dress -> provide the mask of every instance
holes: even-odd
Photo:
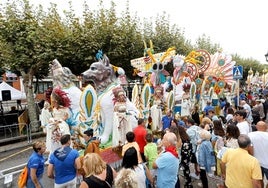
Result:
[[[66,122],[65,120],[68,115],[69,118],[69,109],[67,108],[62,107],[60,108],[53,108],[53,110],[52,114],[53,118],[51,122],[47,127],[47,135],[48,139],[50,138],[51,146],[48,150],[51,152],[55,151],[57,148],[61,147],[60,141],[59,140],[62,135],[66,134],[70,134],[70,130],[69,126]],[[55,122],[59,121],[61,122],[57,123]],[[50,135],[52,136],[49,137],[49,134]]]
[[[150,110],[151,110],[151,113],[150,114],[152,119],[152,123],[151,130],[153,131],[158,129],[156,128],[161,129],[162,127],[162,121],[161,123],[162,115],[162,108],[161,103],[162,105],[162,100],[160,99],[154,99],[153,104]]]
[[[113,135],[112,146],[116,146],[125,144],[126,140],[126,133],[133,130],[132,129],[130,122],[129,124],[129,119],[128,119],[126,102],[116,102],[114,109],[113,122]]]

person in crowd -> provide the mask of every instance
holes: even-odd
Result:
[[[259,162],[261,167],[263,177],[266,176],[266,179],[268,179],[268,150],[263,148],[268,148],[268,135],[267,128],[268,128],[267,124],[263,121],[259,121],[256,126],[257,130],[248,134],[249,137],[252,143],[252,144],[250,147],[250,154],[251,154],[258,159]],[[268,188],[268,184],[266,184],[266,188]],[[263,184],[262,187],[264,186]]]
[[[237,126],[235,125],[228,125],[226,129],[226,135],[225,146],[228,148],[232,148],[234,149],[239,147],[238,142],[238,138],[240,134],[240,132]]]
[[[95,153],[89,153],[87,154],[86,154],[83,160],[83,168],[85,172],[85,176],[84,180],[80,183],[80,188],[110,188],[113,186],[114,178],[116,178],[117,174],[115,170],[109,165],[105,163],[99,154]]]
[[[237,122],[237,125],[235,125],[239,128],[240,134],[244,134],[247,135],[250,131],[250,126],[248,122],[245,118],[247,117],[247,112],[244,110],[239,110],[235,112],[235,118]]]
[[[181,167],[183,168],[183,172],[185,181],[184,186],[186,188],[192,188],[193,186],[191,180],[189,164],[190,164],[191,158],[193,151],[191,140],[186,131],[183,127],[178,127],[180,136],[182,142],[181,149]]]
[[[208,116],[209,109],[210,110],[215,110],[215,108],[211,105],[211,101],[207,101],[207,103],[203,110],[203,115],[205,116],[203,117]]]
[[[212,109],[208,111],[208,116],[212,121],[217,120],[219,120],[218,116],[215,114],[215,110]]]
[[[84,156],[88,153],[95,153],[100,154],[100,150],[99,147],[100,142],[97,138],[93,136],[94,134],[93,128],[92,130],[91,128],[85,131],[84,132],[83,138],[84,138],[86,146],[85,147]]]
[[[227,108],[226,122],[226,124],[230,124],[228,123],[231,122],[233,120],[234,114],[234,109],[232,107],[228,107],[230,108]]]
[[[264,120],[265,116],[263,102],[262,104],[261,99],[256,99],[256,103],[253,107],[252,110],[252,116],[254,116],[253,114],[256,114],[258,117],[260,119],[255,121],[257,122],[254,122],[254,117],[253,118],[253,124],[256,125],[258,121],[263,120]]]
[[[224,154],[222,158],[221,165],[222,174],[222,178],[225,179],[225,183],[227,187],[246,188],[246,187],[251,188],[261,188],[262,176],[260,165],[257,159],[248,153],[250,146],[251,142],[250,138],[246,135],[245,134],[241,134],[238,138],[238,140],[239,148],[235,149],[228,149]]]
[[[178,172],[179,164],[178,153],[176,148],[177,142],[177,138],[175,134],[171,132],[167,132],[163,137],[162,142],[163,147],[166,148],[164,152],[160,154],[153,164],[153,168],[158,170],[157,171],[157,187],[162,188],[174,188],[177,182],[178,178]]]
[[[139,146],[140,150],[140,154],[142,158],[143,162],[147,161],[146,160],[144,154],[144,146],[146,145],[146,141],[145,136],[146,138],[147,131],[145,127],[145,123],[144,119],[140,118],[138,121],[138,125],[133,131],[135,135],[135,140]]]
[[[171,132],[175,134],[177,138],[177,150],[180,151],[182,143],[182,141],[180,137],[179,128],[179,126],[171,126],[169,130],[165,131],[167,132]]]
[[[139,165],[137,155],[137,150],[133,147],[131,147],[127,149],[123,157],[122,164],[122,168],[128,169],[132,169],[134,171],[138,181],[138,188],[146,188],[146,180],[148,180],[151,184],[155,183],[153,181],[153,179],[147,166],[141,163]]]
[[[231,108],[231,104],[230,103],[226,101],[226,103],[222,109],[224,117],[227,117],[229,107],[230,108]]]
[[[31,155],[28,161],[27,165],[28,171],[27,182],[26,187],[29,188],[45,188],[45,187],[42,183],[42,178],[44,171],[44,166],[45,168],[44,162],[45,164],[45,159],[43,155],[44,154],[46,150],[46,146],[44,142],[42,141],[37,141],[33,144],[33,148],[34,152]]]
[[[213,148],[215,152],[216,157],[218,153],[224,146],[225,132],[223,128],[222,124],[220,120],[214,120],[213,123],[213,129],[212,140],[211,138]],[[220,164],[220,159],[217,158],[216,161],[216,173],[219,177],[221,175]]]
[[[116,188],[138,188],[138,181],[137,177],[138,178],[133,170],[128,168],[129,169],[123,168],[122,168],[117,175],[116,179],[115,177],[115,182],[114,184]]]
[[[172,110],[168,109],[167,108],[166,115],[165,114],[162,118],[162,126],[163,124],[162,130],[165,131],[163,130],[168,129],[171,123],[172,118],[173,120],[172,115]]]
[[[146,158],[146,160],[148,163],[148,167],[153,177],[157,176],[156,175],[155,169],[152,168],[152,165],[156,158],[157,158],[158,154],[157,146],[156,143],[153,142],[153,134],[149,133],[147,133],[146,137],[146,141],[147,143],[145,147],[144,148],[144,154]]]
[[[71,143],[71,136],[68,134],[64,134],[66,135],[61,136],[60,141],[62,145],[63,146],[57,149],[56,149],[50,157],[47,172],[49,178],[55,179],[55,182],[54,187],[57,188],[65,187],[72,188],[76,188],[76,179],[77,169],[81,169],[81,164],[78,151],[70,147]]]
[[[11,106],[11,110],[7,113],[9,114],[18,113],[20,112],[16,109],[16,106]]]
[[[211,142],[210,143],[211,136],[210,132],[204,129],[200,131],[200,136],[201,142],[198,149],[197,154],[197,161],[199,165],[200,173],[200,178],[202,183],[199,183],[198,186],[203,186],[203,188],[208,188],[208,184],[207,173],[209,176],[213,176],[212,175],[215,170],[216,163],[213,148]]]
[[[190,173],[191,177],[194,177],[195,179],[199,179],[199,173],[197,160],[196,155],[197,147],[199,138],[200,139],[199,135],[199,131],[202,129],[200,127],[196,125],[194,120],[192,119],[188,119],[187,124],[188,130],[187,128],[186,132],[188,135],[192,144],[192,148],[191,163],[195,164],[194,165],[195,172],[194,173]]]
[[[46,133],[47,133],[47,126],[49,123],[49,119],[53,118],[52,117],[52,110],[49,102],[47,101],[44,102],[44,107],[42,108],[40,116],[41,126],[43,128],[43,132]],[[51,137],[51,133],[50,136],[47,137]],[[48,140],[47,142],[49,142]]]
[[[202,118],[200,126],[201,128],[206,130],[210,132],[211,134],[213,130],[213,124],[210,118],[209,117],[205,117],[203,118]]]
[[[115,146],[120,146],[124,145],[126,141],[126,137],[124,136],[128,133],[126,132],[132,131],[132,128],[128,118],[127,111],[127,98],[125,94],[125,92],[122,87],[115,87],[117,88],[113,89],[114,99],[114,108],[113,127],[113,134],[112,139],[113,137],[112,146],[117,147]]]
[[[198,127],[200,123],[199,106],[198,105],[195,105],[191,113],[191,117],[195,122]]]
[[[99,146],[100,144],[100,140],[98,140],[95,136],[94,138],[94,133],[93,129],[89,128],[88,130],[84,131],[83,137],[85,141],[84,153],[81,157],[80,155],[81,166],[82,166],[79,170],[78,168],[78,173],[83,176],[85,176],[85,172],[83,166],[84,166],[83,161],[84,156],[89,153],[95,153],[100,154],[100,150]]]
[[[169,129],[171,126],[178,126],[178,121],[176,119],[172,119],[170,123]]]
[[[135,134],[131,131],[127,133],[126,136],[127,143],[124,146],[123,144],[122,151],[122,156],[124,156],[124,155],[128,148],[129,149],[130,147],[134,147],[137,151],[137,155],[138,161],[139,164],[143,162],[140,152],[140,148],[138,144],[135,140]]]
[[[251,124],[253,120],[252,114],[252,110],[249,104],[248,105],[246,101],[241,99],[241,105],[246,112],[246,118],[245,119],[249,122],[247,123]]]

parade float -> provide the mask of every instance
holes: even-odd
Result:
[[[72,72],[66,67],[62,67],[61,65],[56,59],[51,62],[50,70],[53,80],[53,92],[57,87],[68,96],[70,101],[69,114],[69,118],[65,121],[69,124],[74,144],[73,146],[79,150],[84,146],[83,132],[90,128],[94,130],[94,136],[100,140],[101,144],[101,154],[104,160],[110,164],[117,163],[120,159],[120,147],[125,143],[125,133],[134,129],[137,125],[138,116],[140,117],[139,112],[135,106],[126,96],[126,94],[120,84],[124,83],[124,70],[111,64],[108,57],[100,51],[99,51],[96,56],[97,61],[91,64],[90,68],[81,74],[84,82],[89,84],[81,90],[74,84]],[[127,125],[129,129],[123,129]]]
[[[237,89],[236,86],[236,82],[233,78],[233,67],[235,64],[231,56],[219,51],[212,55],[205,50],[194,50],[185,56],[177,54],[176,53],[174,48],[170,48],[165,52],[154,54],[152,42],[150,40],[150,49],[145,44],[144,57],[131,60],[131,65],[135,68],[134,72],[142,78],[146,88],[150,87],[152,98],[158,97],[158,109],[162,108],[159,104],[164,103],[166,106],[162,109],[171,109],[180,116],[189,116],[194,105],[197,103],[202,111],[207,101],[211,101],[214,106],[218,106],[219,99],[220,97],[225,98],[231,103]],[[136,106],[140,111],[149,110],[151,111],[147,114],[152,117],[152,130],[158,129],[156,125],[162,122],[159,121],[160,112],[155,112],[154,105],[156,104],[153,102],[150,107],[140,104]],[[167,63],[172,63],[174,69],[172,75],[166,72],[164,68]],[[160,97],[163,102],[159,102]],[[155,113],[157,117],[154,116]]]

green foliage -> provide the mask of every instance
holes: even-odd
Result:
[[[194,49],[204,49],[213,54],[220,48],[220,44],[213,44],[210,38],[204,34],[197,39],[195,45],[192,45],[190,40],[187,40],[184,35],[184,31],[177,25],[171,25],[168,14],[164,12],[154,18],[140,20],[136,15],[131,16],[128,3],[120,16],[116,15],[116,5],[112,0],[109,9],[104,8],[103,1],[99,1],[99,10],[90,10],[90,6],[85,1],[82,19],[76,16],[70,1],[69,6],[69,10],[65,11],[63,16],[59,15],[56,4],[51,4],[49,10],[45,12],[40,4],[39,9],[34,9],[28,0],[21,0],[17,1],[13,0],[1,7],[0,20],[0,64],[5,69],[10,69],[27,74],[32,74],[29,77],[35,76],[40,79],[48,74],[48,63],[56,57],[63,66],[67,66],[77,75],[86,70],[95,59],[96,52],[101,48],[108,56],[112,64],[124,68],[128,77],[133,78],[132,73],[133,69],[130,65],[130,60],[136,58],[142,57],[144,51],[143,40],[147,43],[152,40],[155,53],[164,52],[170,47],[175,46],[178,54],[186,55]],[[256,70],[260,69],[258,61],[250,59],[244,59],[236,56],[237,63],[244,64],[246,72],[251,67]],[[168,71],[172,72],[172,66],[168,66]]]

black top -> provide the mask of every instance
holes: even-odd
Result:
[[[84,180],[90,188],[112,188],[113,180],[113,173],[112,169],[108,164],[106,167],[106,179],[104,181],[93,175],[90,176],[85,178]]]

